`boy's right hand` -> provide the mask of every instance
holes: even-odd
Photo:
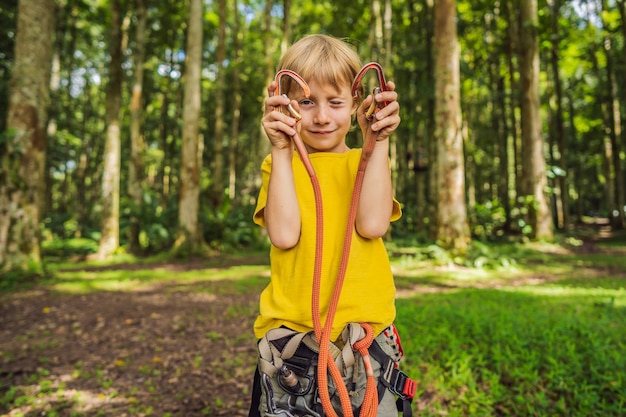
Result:
[[[282,106],[286,106],[290,103],[289,99],[281,95],[275,95],[277,88],[276,82],[272,81],[268,88],[268,96],[264,102],[264,115],[262,119],[262,125],[265,132],[273,147],[280,149],[291,148],[293,147],[292,137],[297,133],[296,129],[297,121],[292,117],[282,112],[276,110]],[[297,110],[297,102],[292,99],[291,103]]]

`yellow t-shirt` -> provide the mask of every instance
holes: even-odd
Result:
[[[294,151],[293,169],[302,222],[300,240],[296,246],[287,251],[271,246],[271,282],[260,295],[260,314],[256,320],[254,327],[256,337],[261,338],[270,329],[285,326],[297,331],[309,331],[313,329],[312,310],[312,291],[314,271],[316,232],[316,214],[314,193],[310,179],[298,155]],[[377,335],[395,320],[395,287],[388,256],[382,239],[364,239],[354,229],[348,265],[331,334],[331,340],[336,340],[345,326],[351,322],[369,322]],[[334,288],[341,261],[351,199],[357,170],[361,155],[361,149],[354,149],[344,153],[314,153],[309,156],[319,181],[322,194],[324,233],[320,306],[323,326]],[[271,155],[266,157],[262,165],[262,186],[254,215],[254,223],[265,227],[264,215],[271,164]],[[400,204],[394,199],[391,221],[399,219],[401,215]]]

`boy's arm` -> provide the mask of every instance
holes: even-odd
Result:
[[[295,186],[294,176],[292,167],[293,145],[291,138],[295,133],[296,120],[278,111],[274,111],[275,108],[290,103],[288,98],[273,95],[277,88],[276,82],[273,81],[268,88],[268,96],[265,101],[264,114],[262,125],[271,143],[272,166],[268,183],[267,200],[263,213],[269,237],[273,245],[281,249],[288,249],[294,247],[299,241],[301,225],[301,221]]]
[[[359,121],[364,133],[370,128],[376,138],[376,144],[365,171],[356,219],[356,229],[360,236],[367,238],[375,238],[382,237],[388,230],[393,209],[393,191],[389,159],[389,137],[400,123],[399,108],[394,82],[388,82],[389,90],[372,97],[368,97],[363,103],[359,110]],[[370,122],[365,121],[363,110],[369,106],[372,98],[379,102],[388,102],[387,106],[377,110],[374,119]]]
[[[393,193],[391,175],[388,156],[389,146],[389,140],[376,142],[374,150],[369,160],[364,176],[356,219],[356,229],[360,236],[367,238],[377,238],[382,236],[388,231],[393,208]]]
[[[272,168],[269,179],[267,201],[264,211],[265,221],[269,237],[273,245],[281,249],[288,249],[293,247],[299,242],[301,223],[300,212],[295,187],[292,165],[293,149],[289,148],[280,149],[272,146]]]

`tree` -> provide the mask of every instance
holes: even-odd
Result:
[[[121,126],[120,116],[121,104],[122,72],[122,39],[123,38],[121,0],[113,0],[111,10],[111,30],[109,44],[110,53],[109,70],[109,80],[106,95],[106,138],[104,154],[104,164],[102,180],[102,210],[101,233],[98,252],[98,258],[105,258],[113,254],[119,248],[119,216],[120,194],[121,154],[121,140],[120,136]]]
[[[199,182],[202,156],[202,144],[199,133],[199,122],[201,102],[201,80],[202,42],[203,36],[202,32],[203,12],[202,0],[190,0],[184,83],[184,89],[182,145],[178,218],[179,230],[178,235],[174,248],[174,253],[183,253],[187,254],[199,252],[203,249],[204,243],[199,224],[199,194],[200,186]]]
[[[40,247],[40,224],[44,195],[45,174],[46,132],[52,51],[54,4],[53,0],[21,0],[18,6],[18,18],[15,45],[15,59],[10,87],[9,107],[6,125],[8,130],[0,137],[1,162],[0,167],[0,272],[12,271],[42,274],[43,270]]]
[[[221,206],[223,202],[224,190],[224,172],[225,160],[223,143],[224,139],[225,125],[224,121],[225,107],[225,85],[226,79],[225,75],[226,69],[225,65],[226,57],[225,42],[226,44],[226,25],[227,13],[226,0],[219,0],[219,17],[217,49],[216,57],[217,61],[217,73],[215,97],[215,105],[216,103],[214,134],[212,142],[214,147],[214,155],[213,186],[211,202],[212,208],[217,208]]]
[[[540,74],[537,11],[537,0],[526,0],[521,2],[520,71],[522,94],[521,107],[522,145],[522,190],[527,199],[525,203],[528,209],[529,217],[529,223],[532,229],[531,236],[538,240],[553,240],[552,219],[546,193],[547,184],[546,165],[543,150],[543,143],[540,107],[539,82]]]
[[[144,140],[141,132],[142,122],[142,109],[145,50],[146,24],[147,19],[146,0],[137,0],[136,17],[137,15],[134,61],[134,81],[131,94],[130,110],[131,114],[130,144],[130,156],[128,178],[128,193],[133,205],[129,235],[129,251],[136,252],[140,249],[139,236],[141,219],[140,214],[142,205],[144,145]]]
[[[626,214],[624,210],[625,204],[623,171],[621,167],[621,116],[616,75],[614,68],[611,33],[612,31],[606,18],[609,8],[606,0],[599,1],[603,30],[603,49],[606,60],[606,74],[605,115],[608,136],[608,140],[606,145],[608,158],[606,162],[608,166],[607,186],[613,188],[607,193],[608,201],[609,217],[612,227],[622,230],[626,225]]]
[[[558,187],[559,193],[555,202],[557,209],[557,226],[566,229],[569,224],[569,200],[567,174],[568,169],[567,164],[567,153],[564,112],[562,85],[559,64],[559,45],[561,38],[559,27],[559,12],[561,4],[560,0],[549,0],[550,5],[552,10],[551,21],[552,32],[550,48],[550,67],[552,71],[552,80],[554,87],[554,130],[555,138],[559,156],[556,162],[566,175],[558,175]]]
[[[233,76],[232,97],[233,95],[233,109],[231,131],[231,135],[229,141],[228,153],[229,175],[228,196],[231,201],[235,199],[237,171],[237,158],[238,140],[240,124],[240,118],[242,99],[240,77],[240,69],[242,61],[242,42],[243,34],[240,27],[240,20],[238,0],[233,0],[234,30],[233,28],[234,45]]]
[[[466,252],[469,239],[469,231],[466,212],[463,145],[461,129],[459,51],[457,32],[456,0],[436,0],[434,4],[435,29],[435,82],[436,100],[435,104],[436,136],[438,143],[438,201],[437,224],[437,242],[445,248],[461,254]]]

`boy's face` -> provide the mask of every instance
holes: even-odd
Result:
[[[339,90],[329,84],[323,84],[312,80],[309,84],[311,95],[307,100],[301,92],[293,98],[298,101],[302,119],[300,123],[300,135],[309,153],[320,152],[329,152],[342,153],[348,150],[345,139],[351,127],[353,113],[356,109],[356,104],[352,97],[350,85],[341,85]]]

